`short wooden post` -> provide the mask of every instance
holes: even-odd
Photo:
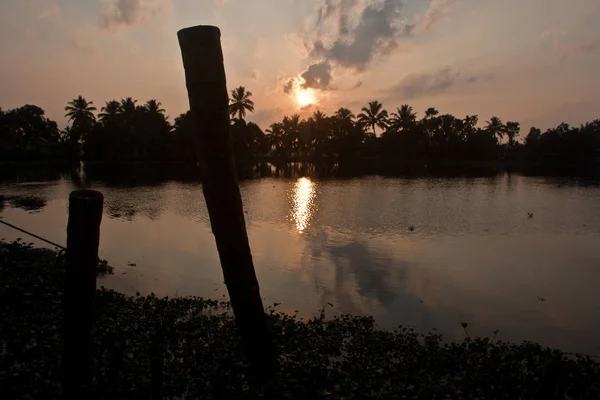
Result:
[[[191,113],[200,148],[203,171],[202,183],[204,195],[225,279],[245,353],[251,366],[250,375],[254,380],[262,381],[274,371],[275,355],[268,328],[252,258],[245,224],[242,201],[237,180],[230,133],[229,103],[219,29],[211,26],[197,26],[178,31],[178,37],[182,54]]]
[[[64,343],[63,366],[63,388],[66,398],[90,398],[91,362],[91,344],[93,321],[93,309],[96,286],[96,277],[98,261],[98,252],[103,204],[103,196],[100,192],[89,190],[80,190],[71,192],[69,199],[69,216],[67,230],[66,270],[64,301]]]

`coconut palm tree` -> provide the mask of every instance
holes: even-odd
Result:
[[[68,102],[65,108],[66,113],[65,116],[69,118],[69,121],[73,121],[74,125],[82,125],[86,123],[91,121],[95,121],[95,116],[93,111],[96,111],[96,107],[93,106],[93,102],[89,102],[80,95],[78,97]]]
[[[425,112],[425,119],[429,119],[435,117],[439,114],[439,111],[436,109],[432,107],[429,107]]]
[[[254,102],[249,98],[253,95],[251,92],[246,90],[244,86],[241,86],[231,91],[231,95],[232,97],[230,101],[229,110],[231,116],[235,118],[236,114],[238,119],[242,119],[246,116],[246,112],[254,112]]]
[[[362,108],[361,113],[357,117],[359,122],[365,127],[369,127],[373,130],[373,134],[376,135],[376,126],[380,127],[381,129],[385,129],[387,127],[388,117],[388,112],[383,108],[382,104],[377,101],[373,101],[368,103],[368,107]]]
[[[73,122],[71,127],[64,136],[68,143],[70,158],[78,159],[81,154],[81,141],[92,132],[94,124],[96,119],[93,111],[96,111],[96,107],[93,106],[93,102],[89,102],[80,95],[78,97],[68,102],[64,109],[66,112],[65,117],[68,117],[68,120]]]
[[[352,124],[355,117],[355,116],[350,109],[341,107],[343,108],[338,109],[334,114],[334,116],[338,123],[345,125]]]
[[[294,114],[289,117],[285,116],[282,122],[282,126],[284,134],[284,143],[287,154],[297,156],[299,155],[300,145],[300,135],[302,127],[304,123],[299,114]]]
[[[124,99],[121,99],[121,114],[128,116],[132,116],[135,113],[137,106],[136,107],[137,100],[134,100],[130,97],[128,97]]]
[[[164,116],[165,110],[161,108],[159,108],[163,105],[155,99],[151,99],[147,101],[147,102],[144,106],[144,107],[148,113],[153,114],[163,114]]]
[[[508,143],[509,147],[512,147],[515,143],[515,139],[519,136],[520,130],[520,123],[518,122],[507,122],[505,128],[505,132],[508,139]]]
[[[486,121],[486,131],[492,135],[492,136],[497,137],[500,142],[503,138],[506,131],[506,127],[503,123],[500,118],[494,116],[488,121]]]
[[[284,129],[282,123],[274,123],[265,131],[269,133],[267,136],[267,140],[272,150],[274,155],[278,157],[282,157],[285,153],[285,140],[284,138],[285,134]]]
[[[114,119],[121,111],[121,103],[115,100],[112,100],[105,103],[105,106],[101,106],[101,111],[98,115],[99,121],[104,122],[110,119]]]
[[[405,104],[398,108],[396,113],[392,113],[391,124],[397,129],[401,128],[405,129],[416,121],[416,114],[411,106],[407,104]]]

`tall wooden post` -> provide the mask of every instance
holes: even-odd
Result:
[[[249,360],[254,378],[259,380],[271,374],[275,364],[274,348],[271,342],[247,236],[241,197],[237,180],[230,134],[229,103],[219,29],[211,26],[197,26],[178,31],[178,37],[182,54],[191,113],[200,148],[203,171],[203,190],[224,275],[236,320],[241,335],[243,348]]]
[[[103,196],[100,192],[88,190],[80,190],[71,192],[69,199],[69,216],[67,230],[66,270],[64,306],[65,314],[64,319],[63,388],[66,398],[90,398],[91,362],[91,338],[93,322],[93,307],[96,288],[96,276],[98,261],[98,252],[103,203]]]

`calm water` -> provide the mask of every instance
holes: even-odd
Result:
[[[266,303],[280,302],[280,309],[310,317],[329,301],[335,306],[327,313],[373,314],[382,328],[409,324],[424,332],[437,328],[451,338],[463,338],[460,322],[468,322],[470,335],[490,335],[499,328],[499,339],[512,341],[533,340],[569,351],[579,351],[600,355],[600,187],[592,182],[551,178],[536,178],[505,174],[486,178],[393,178],[369,177],[346,180],[322,180],[306,178],[266,178],[241,182],[249,236],[262,293]],[[64,244],[68,192],[84,185],[105,193],[105,213],[101,229],[100,255],[117,268],[114,277],[103,278],[98,284],[131,294],[190,295],[219,298],[226,293],[200,183],[171,180],[158,184],[112,183],[71,175],[37,181],[22,177],[1,183],[0,192],[6,199],[0,213],[5,220]],[[19,235],[0,224],[0,236],[12,240]]]

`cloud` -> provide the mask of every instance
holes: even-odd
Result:
[[[331,43],[327,44],[323,34],[319,35],[307,46],[311,48],[310,56],[316,58],[323,58],[348,68],[360,71],[364,70],[376,55],[389,53],[397,47],[399,38],[411,36],[413,25],[407,23],[406,18],[401,14],[401,10],[404,6],[404,0],[387,0],[369,3],[361,9],[355,17],[354,13],[357,0],[341,0],[335,3],[331,0],[326,0],[324,6],[320,8],[317,20],[317,30],[322,31],[324,26],[331,23],[332,18],[337,17],[337,30]]]
[[[300,76],[304,81],[300,84],[304,88],[310,88],[323,90],[330,89],[330,84],[332,80],[332,66],[328,61],[324,60],[319,62],[313,63],[308,66],[306,70],[301,73]]]
[[[101,26],[109,30],[114,30],[121,26],[132,26],[138,23],[143,22],[153,15],[158,12],[165,3],[169,2],[169,0],[108,0],[105,4],[105,9],[101,16]]]
[[[259,80],[261,75],[260,71],[256,69],[253,69],[250,73],[250,78],[254,80]]]
[[[464,77],[459,71],[447,66],[432,72],[413,73],[406,76],[397,84],[390,89],[385,91],[389,97],[407,99],[421,97],[425,95],[432,95],[444,92],[451,87],[461,84],[466,84],[466,85],[489,80],[495,77],[491,74],[472,74]]]
[[[283,92],[286,94],[291,94],[294,92],[298,85],[297,84],[297,78],[289,78],[284,81],[283,86]]]
[[[309,103],[299,108],[299,111],[308,111],[312,109],[312,108],[316,106],[314,103]]]
[[[336,67],[340,66],[355,72],[365,71],[375,58],[398,51],[407,43],[402,40],[412,37],[415,31],[426,32],[441,19],[450,5],[459,0],[428,0],[428,6],[424,14],[413,22],[409,22],[402,12],[407,0],[323,0],[322,6],[317,10],[315,34],[306,34],[303,48],[308,58],[314,60],[298,76],[285,79],[282,84],[284,93],[291,94],[300,89],[311,88],[321,90],[333,90],[332,83],[334,79],[333,72]],[[355,89],[363,85],[360,81],[351,89]]]
[[[40,6],[38,19],[44,21],[49,21],[58,20],[61,15],[61,9],[59,5],[56,0],[49,1],[45,1],[43,6]]]
[[[423,17],[419,19],[417,26],[417,31],[430,31],[432,27],[442,19],[447,12],[451,5],[458,0],[431,0],[428,8]]]
[[[324,60],[309,64],[297,77],[280,78],[279,82],[284,93],[290,95],[295,93],[302,89],[313,89],[325,91],[326,90],[333,90],[332,81],[333,81],[332,72],[332,66],[328,61]]]
[[[359,80],[355,83],[355,84],[351,89],[351,90],[359,88],[363,85],[363,81]]]
[[[581,38],[571,34],[565,30],[555,29],[548,29],[542,32],[538,40],[534,42],[534,50],[550,53],[555,56],[561,57],[571,55],[571,53],[586,53],[592,51],[598,47],[598,41],[586,41]]]

